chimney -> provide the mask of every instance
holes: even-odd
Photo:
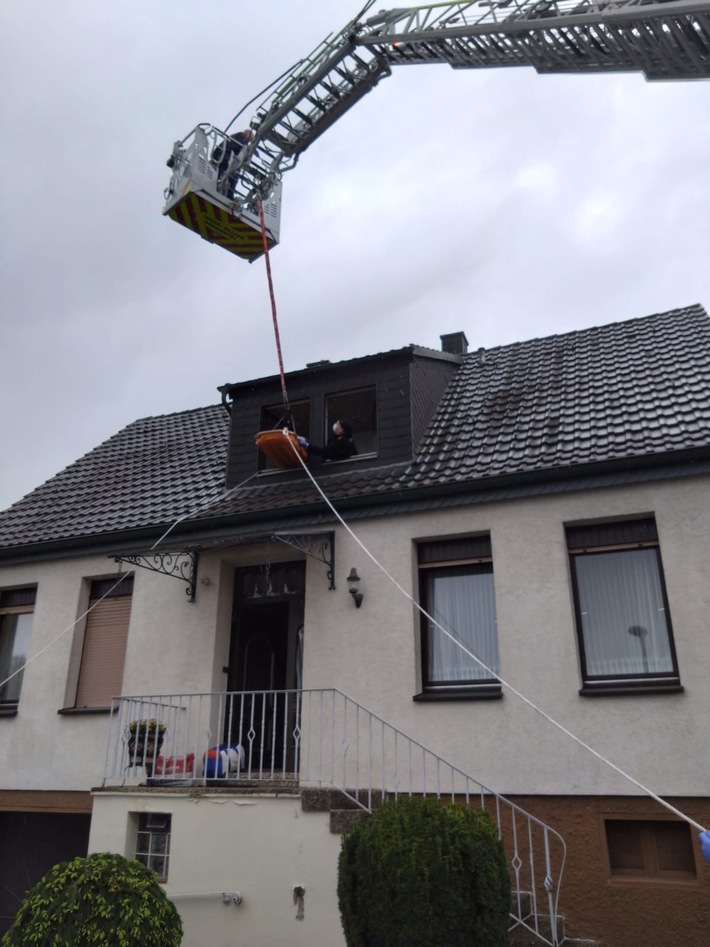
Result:
[[[463,331],[451,333],[440,336],[441,341],[442,351],[449,354],[460,355],[465,355],[468,351],[468,341]]]

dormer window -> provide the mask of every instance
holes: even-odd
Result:
[[[371,386],[325,396],[325,406],[326,442],[331,433],[333,424],[339,419],[344,419],[350,422],[358,455],[377,453],[377,415],[376,386]]]
[[[408,346],[404,349],[339,363],[311,363],[303,370],[289,374],[286,379],[293,423],[289,438],[283,437],[282,430],[286,422],[280,377],[276,376],[220,387],[224,403],[231,415],[226,486],[232,488],[258,472],[270,474],[278,470],[297,471],[302,461],[312,464],[312,470],[324,474],[410,462],[416,449],[449,382],[460,366],[461,357]],[[356,451],[338,459],[326,457],[312,448],[326,449],[338,418],[349,423]],[[310,446],[298,443],[297,436],[308,441]]]

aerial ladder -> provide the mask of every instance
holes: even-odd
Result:
[[[391,73],[392,66],[447,62],[455,70],[526,65],[543,74],[641,72],[647,80],[710,79],[710,0],[482,0],[436,3],[384,11],[364,19],[376,0],[369,0],[358,16],[283,75],[256,107],[244,135],[203,122],[175,144],[167,165],[173,169],[163,213],[212,242],[251,262],[279,241],[282,176],[295,165],[303,152],[347,111]]]

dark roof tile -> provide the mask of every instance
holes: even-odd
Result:
[[[331,501],[391,493],[401,500],[412,488],[481,481],[497,477],[577,467],[611,460],[622,460],[710,446],[710,320],[701,307],[695,306],[649,317],[503,346],[467,356],[449,385],[411,463],[364,470],[355,462],[321,469],[317,477]],[[277,519],[322,500],[307,476],[260,475],[227,493],[223,492],[229,419],[221,406],[214,406],[134,422],[0,515],[0,547],[14,547],[155,527],[156,535],[182,515],[200,521],[252,514]]]
[[[223,483],[229,418],[220,405],[170,415],[147,418],[134,422],[0,514],[0,547],[16,546],[165,524],[218,492]]]

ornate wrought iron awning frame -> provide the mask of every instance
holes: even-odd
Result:
[[[328,590],[336,590],[334,577],[335,573],[334,531],[326,531],[311,533],[273,533],[269,539],[280,542],[300,552],[325,564],[327,568]]]
[[[190,603],[195,602],[197,572],[199,553],[199,547],[189,547],[177,552],[173,551],[120,556],[113,557],[116,563],[134,566],[175,578],[186,583],[186,594]]]

